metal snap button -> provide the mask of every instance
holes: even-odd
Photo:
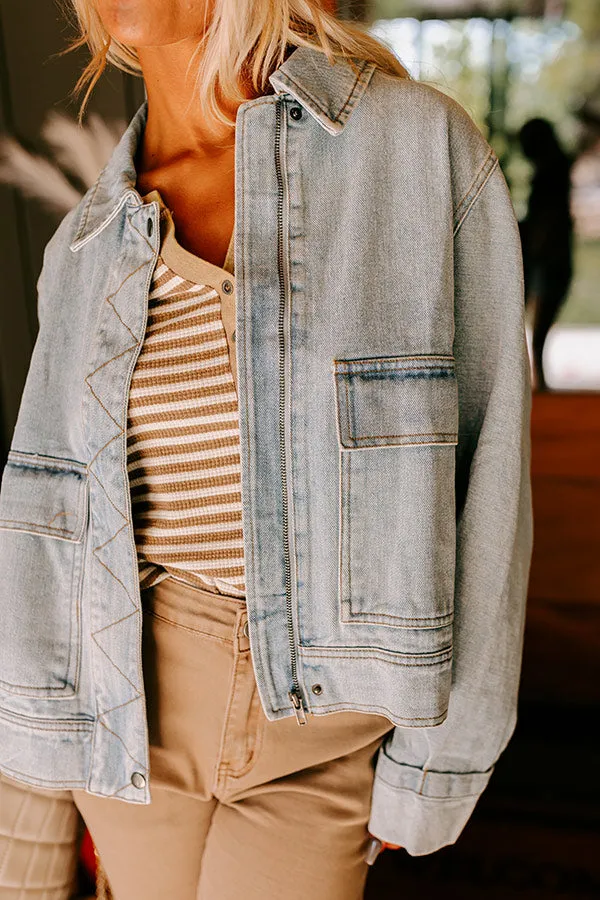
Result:
[[[147,231],[148,237],[152,237],[153,231],[153,222],[151,218],[147,218]]]
[[[299,106],[293,106],[290,111],[290,116],[295,120],[300,120],[302,117],[302,108]]]
[[[233,285],[231,281],[227,280],[225,280],[222,284],[222,288],[225,294],[230,294],[233,292]]]
[[[134,787],[140,789],[144,788],[145,784],[146,784],[146,780],[145,776],[141,773],[136,771],[131,775],[131,781]]]
[[[317,683],[313,684],[311,689],[313,693],[319,695],[322,693],[323,689],[321,685]]]
[[[247,639],[249,636],[249,624],[247,619],[243,627],[242,632],[243,630],[243,634]]]

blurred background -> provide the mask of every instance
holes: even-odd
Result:
[[[338,0],[339,15],[361,21],[393,50],[415,78],[431,83],[463,104],[496,151],[513,197],[521,232],[526,280],[526,315],[533,383],[532,450],[535,532],[517,729],[472,817],[456,844],[425,857],[413,858],[401,850],[382,853],[369,875],[366,900],[407,896],[459,898],[546,900],[557,897],[600,898],[600,753],[596,727],[600,705],[600,0]],[[115,71],[101,80],[92,97],[83,130],[76,125],[77,106],[70,92],[87,59],[85,51],[59,56],[72,33],[53,0],[0,0],[0,262],[5,280],[0,296],[0,472],[9,446],[37,328],[36,285],[45,246],[62,216],[94,179],[143,97],[142,81]],[[92,892],[89,844],[82,851],[79,896]]]

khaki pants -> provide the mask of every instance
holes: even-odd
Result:
[[[358,900],[362,898],[368,867],[363,857],[369,840],[367,830],[376,751],[393,724],[383,716],[348,711],[309,717],[306,726],[298,726],[295,716],[271,723],[264,715],[257,692],[245,627],[247,616],[245,601],[202,590],[170,577],[143,592],[143,661],[150,741],[150,805],[138,805],[77,790],[71,793],[92,835],[115,900],[305,900]]]

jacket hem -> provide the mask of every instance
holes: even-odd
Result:
[[[93,722],[67,722],[62,728],[60,721],[37,721],[32,718],[21,724],[12,718],[4,717],[0,709],[0,772],[13,779],[34,786],[47,789],[84,788],[87,782],[90,764],[93,727]],[[27,760],[32,760],[31,765],[27,765]]]

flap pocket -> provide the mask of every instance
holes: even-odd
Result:
[[[59,458],[42,456],[11,450],[8,455],[0,486],[0,528],[46,535],[64,540],[78,542],[82,540],[85,526],[87,471],[83,464]]]
[[[340,445],[345,448],[431,444],[456,444],[458,440],[458,401],[454,356],[420,355],[333,360],[336,391],[338,434]]]

